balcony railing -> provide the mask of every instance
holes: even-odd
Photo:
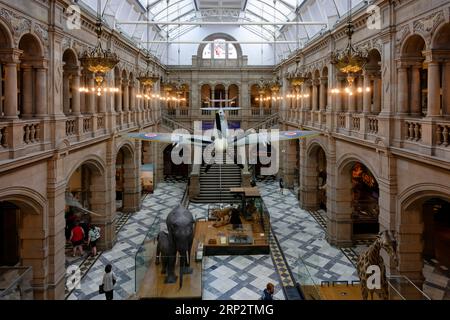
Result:
[[[450,123],[439,123],[437,124],[436,133],[436,145],[444,147],[448,147],[450,143]]]
[[[75,119],[70,119],[66,120],[66,136],[68,137],[76,135],[77,131],[77,120]]]
[[[422,125],[420,122],[414,121],[405,121],[406,130],[406,134],[405,139],[410,141],[414,141],[419,142],[422,138]]]
[[[373,117],[368,117],[368,133],[373,134],[377,134],[378,132],[378,120],[377,118],[372,116]]]
[[[83,133],[88,133],[92,131],[92,119],[94,118],[90,117],[87,117],[89,118],[84,118],[83,121]]]
[[[37,143],[41,141],[41,135],[40,137],[41,129],[39,121],[34,123],[26,123],[23,128],[24,133],[23,142],[27,145]]]
[[[0,125],[0,148],[8,148],[8,127],[5,125]]]

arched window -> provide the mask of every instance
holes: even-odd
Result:
[[[237,52],[236,47],[232,44],[227,44],[225,39],[215,39],[213,44],[208,44],[204,47],[202,55],[203,59],[237,59]]]

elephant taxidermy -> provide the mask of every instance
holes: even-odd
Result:
[[[178,252],[180,269],[180,288],[182,288],[183,282],[183,274],[191,274],[193,270],[190,267],[191,250],[194,236],[194,227],[195,221],[191,212],[182,206],[180,204],[178,207],[171,211],[167,217],[166,222],[168,233],[168,240],[170,249],[174,257],[175,257]],[[175,270],[176,258],[172,261],[168,261],[168,276]],[[173,283],[177,279],[168,279],[174,281],[168,283]]]
[[[161,270],[161,274],[166,275],[165,283],[175,283],[177,279],[174,271],[174,267],[172,268],[168,267],[173,265],[176,260],[176,253],[175,249],[170,243],[169,238],[169,234],[164,231],[160,231],[157,238],[157,247],[155,264],[157,265],[161,264],[162,266]]]

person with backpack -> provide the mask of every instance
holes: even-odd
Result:
[[[91,225],[90,228],[88,235],[88,245],[90,245],[91,251],[91,256],[94,257],[97,255],[97,250],[96,246],[97,240],[99,240],[101,235],[100,234],[100,228],[93,225]]]

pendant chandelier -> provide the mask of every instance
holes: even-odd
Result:
[[[150,64],[149,62],[150,58],[151,57],[147,56],[147,68],[145,72],[137,78],[138,80],[141,84],[143,86],[151,89],[155,83],[159,80],[159,75],[157,74],[152,70],[150,70]]]
[[[306,80],[306,77],[304,76],[304,72],[303,68],[299,66],[300,59],[296,59],[296,68],[293,72],[288,74],[287,77],[287,81],[288,79],[292,87],[298,87],[302,85]]]
[[[349,17],[347,25],[347,29],[348,43],[347,47],[341,52],[332,53],[331,62],[333,64],[343,73],[347,75],[347,80],[350,87],[353,85],[355,78],[355,74],[356,74],[362,71],[368,60],[368,56],[367,53],[355,48],[352,43],[352,37],[354,33],[354,25],[352,21],[352,9],[351,0],[349,0]]]
[[[101,2],[102,1],[98,0],[98,14],[96,26],[97,40],[97,44],[95,48],[91,51],[86,50],[82,55],[80,60],[84,68],[94,73],[95,81],[97,85],[97,90],[100,95],[102,90],[101,88],[104,81],[105,75],[116,66],[119,62],[117,55],[109,50],[102,49],[101,37],[103,29],[101,13]]]

